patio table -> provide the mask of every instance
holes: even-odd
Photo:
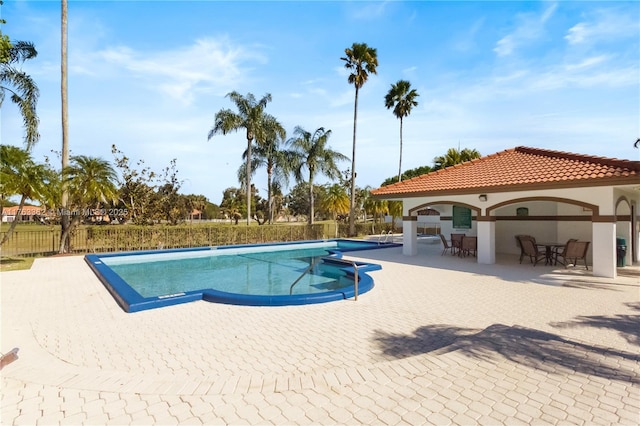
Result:
[[[536,245],[545,247],[545,265],[548,265],[553,264],[553,257],[554,249],[558,248],[559,247],[563,247],[567,244],[566,243],[554,242],[536,242]]]

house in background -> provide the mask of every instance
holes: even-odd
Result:
[[[592,156],[526,147],[517,147],[373,190],[372,195],[379,199],[403,201],[403,254],[417,255],[417,235],[418,213],[427,207],[440,213],[441,234],[460,233],[478,236],[477,263],[495,264],[496,253],[520,253],[514,235],[523,234],[533,235],[538,241],[567,241],[570,237],[591,242],[588,257],[595,276],[616,277],[618,244],[623,239],[626,246],[625,259],[626,265],[640,262],[639,246],[638,208],[640,204],[640,162]]]
[[[189,215],[189,216],[188,220],[191,221],[197,220],[198,221],[202,220],[203,212],[197,209],[193,209]]]

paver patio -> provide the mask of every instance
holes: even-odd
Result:
[[[474,259],[440,255],[440,244],[420,244],[417,257],[404,257],[399,248],[354,253],[350,258],[381,263],[383,270],[371,273],[377,286],[356,301],[350,300],[316,305],[281,307],[246,307],[197,302],[130,314],[124,313],[79,256],[35,260],[32,270],[1,273],[2,354],[18,346],[19,359],[2,369],[1,424],[499,424],[636,424],[640,423],[640,269],[624,267],[616,280],[593,277],[582,268],[568,269],[518,263],[517,256],[499,257],[497,265],[478,265]]]

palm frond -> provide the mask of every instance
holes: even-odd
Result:
[[[24,72],[13,67],[8,64],[2,63],[0,69],[0,105],[1,107],[6,93],[10,93],[10,100],[17,105],[22,116],[25,129],[25,144],[28,150],[39,141],[40,136],[38,131],[39,121],[36,110],[39,94],[39,90],[33,79]]]

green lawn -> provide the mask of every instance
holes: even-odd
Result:
[[[26,270],[30,269],[32,265],[35,258],[33,257],[0,257],[0,272],[12,271],[19,270]]]

